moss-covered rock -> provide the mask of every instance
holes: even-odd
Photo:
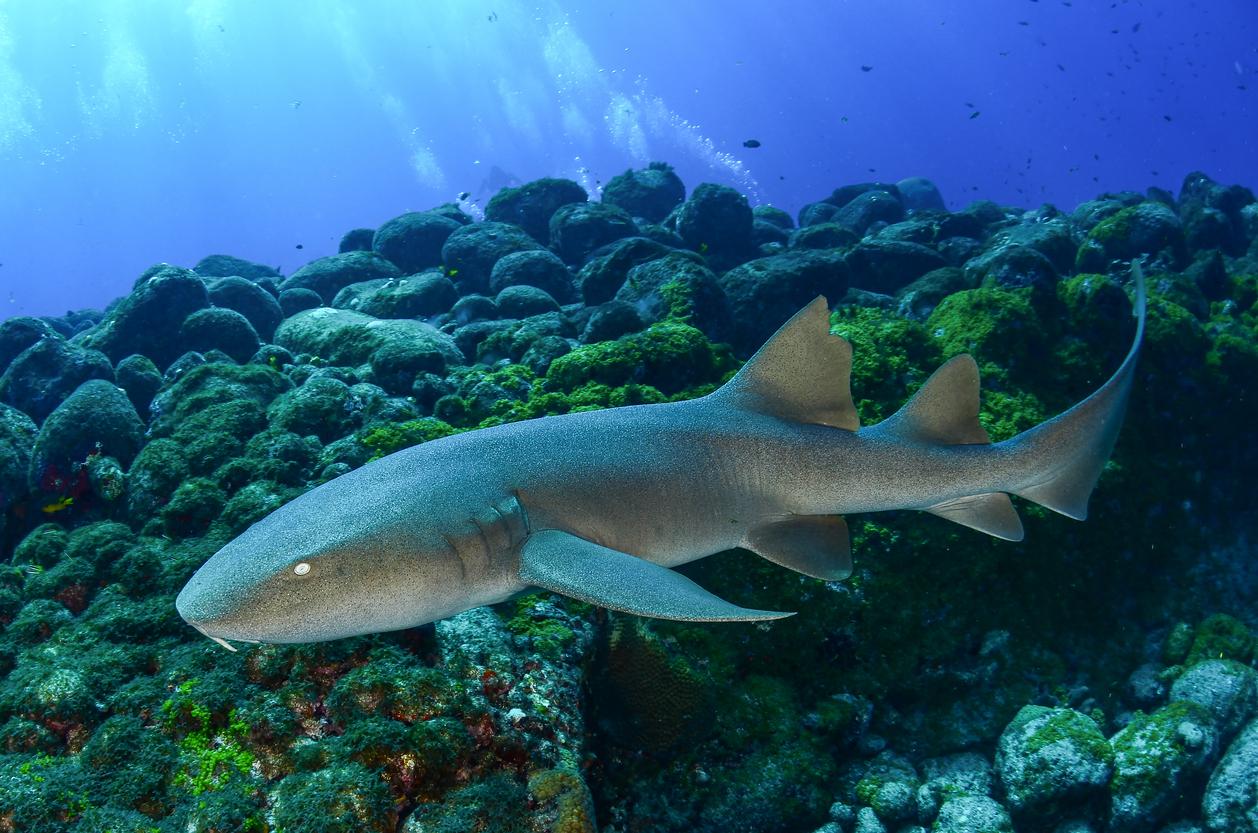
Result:
[[[534,239],[543,244],[550,242],[550,220],[557,210],[565,205],[585,203],[589,200],[585,189],[571,179],[543,178],[512,188],[503,188],[492,197],[485,207],[485,218],[492,222],[510,223],[520,227]]]
[[[645,330],[614,341],[581,346],[551,363],[546,378],[548,386],[556,390],[573,391],[590,381],[616,387],[631,382],[650,385],[667,394],[705,383],[719,382],[735,366],[732,357],[720,347],[714,345],[696,328],[683,323],[665,322],[651,325]]]
[[[82,346],[104,352],[113,363],[135,353],[147,356],[160,368],[165,368],[183,352],[178,335],[184,319],[191,313],[210,305],[204,280],[194,272],[165,264],[160,264],[145,271],[137,281],[131,293],[112,309],[102,322],[83,334],[79,340]]]
[[[324,307],[296,313],[285,320],[276,331],[276,343],[296,354],[314,354],[331,365],[352,367],[369,361],[373,353],[390,342],[402,341],[431,348],[434,353],[441,355],[447,364],[463,364],[463,356],[450,337],[424,322],[408,319],[376,319],[358,312]]]
[[[280,284],[281,290],[307,289],[316,292],[325,304],[330,303],[339,291],[350,284],[370,280],[402,277],[402,271],[390,261],[375,252],[353,251],[317,259],[297,270]]]
[[[1210,713],[1197,703],[1182,700],[1171,703],[1148,715],[1139,714],[1111,740],[1114,756],[1114,772],[1110,787],[1111,804],[1109,829],[1121,833],[1145,830],[1157,824],[1203,781],[1219,754],[1217,731]]]
[[[603,202],[620,207],[631,215],[656,223],[663,221],[668,214],[685,199],[685,187],[671,166],[662,162],[652,162],[645,169],[629,170],[612,178],[603,189],[601,198]]]
[[[387,221],[375,231],[371,247],[375,252],[394,264],[403,274],[413,274],[441,264],[442,247],[451,233],[461,228],[461,224],[439,214],[424,212],[409,212]]]
[[[0,401],[19,409],[39,423],[70,396],[84,382],[94,379],[113,381],[114,375],[109,359],[100,351],[86,349],[57,337],[40,339],[14,358],[0,377]]]
[[[83,384],[45,420],[36,438],[30,461],[29,482],[31,487],[51,495],[73,497],[78,490],[79,474],[90,455],[106,454],[129,466],[142,446],[144,427],[124,391],[105,380],[92,380]],[[82,483],[86,484],[86,474],[84,470]]]
[[[1077,813],[1088,801],[1102,795],[1112,773],[1114,755],[1107,740],[1091,718],[1073,710],[1025,706],[1000,736],[996,756],[996,769],[1004,786],[1010,808],[1016,813],[1032,813],[1040,819],[1050,815],[1059,817],[1068,811]]]
[[[514,252],[543,249],[541,245],[518,226],[506,223],[489,221],[465,226],[450,235],[442,249],[442,259],[446,273],[459,288],[460,294],[483,293],[489,289],[489,280],[493,267],[500,258]]]

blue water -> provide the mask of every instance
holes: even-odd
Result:
[[[1258,7],[1250,0],[1193,3],[1001,0],[842,2],[518,2],[511,0],[232,1],[228,0],[8,0],[0,12],[0,315],[45,314],[106,303],[126,291],[140,271],[158,260],[190,265],[209,252],[226,252],[291,270],[334,249],[343,231],[454,199],[462,192],[482,205],[500,184],[552,175],[572,177],[591,190],[627,168],[666,158],[691,187],[704,180],[734,185],[753,200],[795,210],[844,182],[922,175],[935,179],[952,209],[978,197],[1032,207],[1046,200],[1067,208],[1102,191],[1177,186],[1187,171],[1202,170],[1221,182],[1254,182],[1257,160]]]

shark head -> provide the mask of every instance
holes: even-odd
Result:
[[[176,598],[176,608],[183,619],[207,637],[232,650],[231,642],[304,643],[410,627],[450,615],[450,606],[459,606],[460,561],[440,535],[426,534],[422,524],[394,524],[390,508],[365,507],[353,497],[363,492],[346,483],[340,500],[315,500],[310,492],[263,518],[217,552],[191,578]]]

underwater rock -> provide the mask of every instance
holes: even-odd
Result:
[[[790,239],[790,232],[777,224],[758,218],[753,219],[752,234],[752,244],[762,252],[768,247],[785,248]]]
[[[996,779],[991,764],[981,754],[971,753],[960,753],[924,760],[921,765],[923,781],[916,794],[917,820],[927,823],[935,818],[944,801],[959,796],[983,796],[990,797],[994,795]]]
[[[485,219],[491,222],[511,223],[521,228],[535,240],[544,245],[552,241],[550,225],[551,219],[558,209],[566,205],[588,202],[588,195],[584,188],[572,180],[555,178],[542,178],[513,188],[509,187],[501,189],[490,199],[485,208]]]
[[[234,310],[246,318],[263,341],[272,339],[275,329],[285,314],[275,296],[255,283],[241,277],[222,277],[209,283],[207,289],[210,301],[214,306]]]
[[[367,362],[375,351],[387,343],[397,340],[408,340],[415,344],[433,348],[450,364],[461,364],[466,360],[450,337],[426,323],[409,319],[376,319],[358,312],[323,307],[298,313],[286,319],[276,331],[276,343],[296,354],[306,353],[319,356],[331,365],[354,366]]]
[[[946,210],[945,203],[937,186],[930,180],[924,177],[909,177],[896,182],[896,187],[905,208],[911,212],[941,212]]]
[[[356,228],[348,231],[343,234],[338,244],[338,253],[344,253],[356,251],[372,251],[375,229],[369,228]]]
[[[321,297],[315,290],[303,288],[281,290],[278,299],[283,317],[288,317],[304,310],[318,308],[324,303]]]
[[[833,222],[839,211],[838,206],[828,202],[821,201],[807,204],[802,207],[798,216],[798,228],[804,228],[820,224]],[[855,231],[850,232],[855,235]]]
[[[22,316],[7,319],[0,323],[0,375],[7,368],[14,358],[42,339],[60,340],[63,336],[45,321],[31,317]]]
[[[652,223],[659,223],[677,206],[685,200],[685,187],[671,166],[662,162],[652,162],[645,169],[629,170],[612,178],[602,190],[601,202],[621,208],[633,217],[640,217]]]
[[[380,318],[390,319],[411,318],[429,318],[449,311],[458,300],[458,293],[452,281],[442,273],[435,270],[387,282],[362,298],[358,307],[360,312]]]
[[[390,261],[404,274],[413,274],[441,265],[442,248],[450,234],[461,228],[461,224],[441,215],[424,212],[409,212],[386,222],[375,231],[371,247],[373,251]]]
[[[876,223],[895,223],[904,219],[905,213],[904,207],[896,195],[880,189],[865,191],[844,204],[833,216],[834,221],[851,229],[863,238]]]
[[[187,350],[205,353],[211,350],[220,350],[238,363],[247,362],[261,343],[257,333],[246,317],[231,308],[211,307],[194,312],[185,319],[180,331],[180,339]]]
[[[640,331],[646,326],[634,305],[625,301],[612,300],[598,306],[588,318],[580,336],[580,342],[590,343],[613,340],[627,334]]]
[[[949,266],[930,271],[908,285],[900,289],[896,296],[897,310],[903,316],[918,320],[925,320],[943,299],[956,292],[975,288],[976,284],[959,268]]]
[[[178,486],[188,477],[189,467],[182,446],[168,437],[150,440],[136,456],[127,473],[127,516],[135,526],[139,527],[156,513],[168,500]]]
[[[0,377],[0,402],[13,406],[26,413],[37,422],[41,422],[84,382],[93,379],[113,381],[114,372],[108,357],[96,350],[86,349],[57,337],[40,339],[15,357]]]
[[[110,382],[97,379],[83,383],[45,419],[34,444],[28,478],[30,488],[56,494],[65,494],[71,490],[75,474],[91,454],[106,454],[128,466],[142,447],[144,427],[125,392]]]
[[[788,245],[794,249],[838,249],[854,245],[860,241],[860,236],[846,226],[833,222],[818,222],[793,230],[788,237]]]
[[[988,242],[988,249],[993,250],[1010,246],[1021,246],[1031,249],[1046,257],[1055,273],[1068,274],[1073,267],[1079,242],[1069,223],[1060,216],[1046,220],[1020,224],[996,231]]]
[[[510,286],[523,285],[535,287],[543,290],[560,302],[565,302],[573,297],[573,278],[561,259],[552,252],[544,250],[534,250],[509,254],[501,258],[494,266],[491,272],[488,289],[495,294]]]
[[[787,232],[791,231],[795,226],[794,221],[789,213],[780,208],[768,204],[752,207],[753,220],[765,222]]]
[[[617,240],[637,236],[639,231],[628,213],[612,205],[600,203],[572,203],[559,208],[550,219],[549,235],[552,248],[566,264],[580,265],[596,250]]]
[[[1041,818],[1051,814],[1059,816],[1068,809],[1076,809],[1089,799],[1101,795],[1112,774],[1114,754],[1108,742],[1092,719],[1074,710],[1025,706],[1003,732],[997,746],[995,765],[1011,809],[1015,814],[1031,813]]]
[[[482,321],[495,319],[499,317],[499,311],[493,299],[479,294],[463,295],[451,309],[450,321],[456,326]]]
[[[851,286],[884,294],[892,294],[931,271],[945,267],[947,263],[943,257],[931,248],[915,243],[877,238],[857,243],[846,256],[846,262],[849,269]]]
[[[1014,289],[1026,287],[1038,287],[1051,290],[1058,280],[1058,276],[1050,260],[1038,251],[1030,247],[1010,244],[989,249],[966,262],[964,267],[967,279],[975,284]]]
[[[1232,256],[1242,255],[1250,242],[1243,211],[1256,202],[1252,190],[1239,185],[1221,186],[1204,173],[1195,171],[1188,174],[1182,183],[1178,201],[1178,213],[1183,219],[1187,246],[1194,251],[1217,248]]]
[[[1111,806],[1108,830],[1118,833],[1137,833],[1157,824],[1202,780],[1218,756],[1218,739],[1213,717],[1206,709],[1193,702],[1181,700],[1169,704],[1148,715],[1138,714],[1109,741],[1114,753],[1114,773],[1110,785]]]
[[[468,225],[450,234],[442,250],[442,260],[446,273],[455,283],[461,294],[484,293],[489,289],[489,279],[496,262],[506,255],[514,252],[543,249],[542,245],[517,226],[511,224],[495,222],[482,222]]]
[[[0,404],[0,533],[4,532],[8,519],[8,510],[26,494],[32,444],[36,438],[38,427],[26,414],[7,405]]]
[[[728,268],[745,259],[751,251],[753,215],[746,197],[731,187],[707,183],[699,185],[678,209],[676,215],[676,231],[687,247],[698,252],[721,268]]]
[[[615,295],[615,299],[633,304],[644,321],[652,323],[672,318],[686,321],[717,341],[727,341],[731,334],[732,322],[729,301],[714,273],[685,254],[676,253],[638,265],[630,269],[627,279]]]
[[[148,356],[160,368],[165,368],[182,353],[178,336],[184,318],[196,311],[210,306],[205,282],[195,272],[161,263],[141,275],[131,293],[109,312],[103,321],[80,336],[79,342],[81,346],[102,351],[115,363],[133,352]]]
[[[505,288],[499,292],[494,301],[501,315],[507,318],[524,318],[549,312],[558,312],[559,306],[555,299],[543,289],[529,285],[513,285]]]
[[[985,796],[962,796],[948,799],[941,807],[937,819],[932,827],[932,833],[1015,833],[1008,811],[993,799]]]
[[[402,339],[396,339],[383,344],[370,355],[370,363],[375,381],[385,390],[396,395],[404,395],[409,393],[417,375],[423,373],[442,373],[446,368],[446,359],[441,350],[430,344]]]
[[[1241,726],[1258,716],[1258,670],[1229,659],[1207,659],[1193,665],[1172,684],[1169,701],[1190,701],[1203,707],[1213,716],[1221,744],[1226,744]]]
[[[593,252],[578,274],[577,280],[585,305],[592,306],[611,300],[624,283],[632,267],[669,255],[672,251],[667,245],[642,237],[629,237],[610,244]],[[691,255],[699,263],[697,256]]]
[[[1147,201],[1123,209],[1098,223],[1088,234],[1078,251],[1074,269],[1084,272],[1105,272],[1110,261],[1116,259],[1128,260],[1144,254],[1156,254],[1166,251],[1172,264],[1181,266],[1188,260],[1182,222],[1171,208],[1158,202]]]
[[[783,323],[814,298],[823,295],[835,302],[848,290],[849,271],[843,256],[836,252],[789,251],[779,255],[748,261],[720,275],[717,280],[728,300],[734,324],[733,345],[744,355],[753,352]]]
[[[1202,807],[1206,828],[1212,833],[1258,833],[1258,721],[1250,723],[1232,743],[1211,776],[1205,791]]]
[[[217,254],[204,257],[191,270],[202,277],[217,278],[236,276],[255,282],[262,279],[281,277],[278,271],[271,267],[245,260],[234,256]]]
[[[402,273],[393,263],[374,252],[356,251],[319,258],[304,266],[285,279],[280,285],[281,291],[296,289],[311,289],[319,295],[323,303],[330,303],[339,291],[350,284],[371,280],[402,277]]]

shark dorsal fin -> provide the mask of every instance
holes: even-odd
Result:
[[[956,445],[989,444],[990,438],[979,422],[979,372],[974,360],[969,354],[961,354],[951,359],[938,368],[901,409],[872,429],[878,433],[916,442],[935,445]]]
[[[859,429],[859,420],[850,392],[851,346],[846,340],[830,333],[828,307],[825,297],[818,297],[785,323],[714,397],[737,408],[775,416],[789,421],[825,425],[852,431]]]

